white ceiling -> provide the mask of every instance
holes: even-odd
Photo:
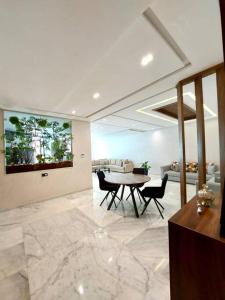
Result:
[[[146,130],[167,126],[175,126],[169,121],[151,117],[136,110],[160,101],[176,96],[175,86],[178,81],[200,70],[223,61],[220,19],[218,0],[170,0],[168,6],[168,0],[91,0],[19,0],[0,0],[1,9],[0,14],[0,107],[20,111],[29,111],[69,117],[95,121],[97,130],[106,133],[129,129]],[[154,55],[154,61],[144,68],[140,66],[140,59],[149,52]],[[152,24],[142,15],[149,7],[159,22]],[[209,97],[209,106],[215,110],[214,97]],[[94,100],[91,95],[98,91],[101,95],[99,99]],[[207,93],[214,93],[209,82],[204,84],[208,87]],[[177,55],[177,46],[183,55]],[[71,115],[73,110],[77,112],[76,116]],[[172,44],[167,42],[169,38],[173,40]],[[182,56],[186,56],[186,60],[182,60]]]
[[[157,108],[177,101],[176,89],[175,88],[156,96],[147,99],[141,102],[116,112],[109,116],[100,119],[92,123],[92,132],[95,136],[97,134],[99,135],[112,134],[127,130],[138,131],[147,131],[172,126],[177,126],[178,122],[173,118],[154,111]],[[214,74],[204,78],[203,79],[204,112],[204,114],[206,120],[217,117],[218,112],[217,107],[217,98],[216,75]],[[195,92],[193,83],[185,85],[183,91],[184,103],[196,111]],[[195,120],[191,121],[185,121],[188,122],[195,122]]]

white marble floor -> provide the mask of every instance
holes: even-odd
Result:
[[[106,300],[111,299],[126,300],[151,299],[169,299],[168,241],[167,222],[169,217],[180,208],[179,183],[168,182],[165,196],[162,203],[165,207],[164,215],[165,219],[161,219],[154,205],[150,205],[145,214],[138,219],[134,217],[132,203],[126,201],[115,210],[107,211],[105,203],[101,208],[99,204],[105,193],[98,190],[97,176],[93,175],[93,189],[6,211],[0,212],[0,299],[7,300],[23,300],[27,299],[40,300],[61,299],[65,300],[76,299]],[[160,185],[160,180],[157,176],[153,176],[149,185]],[[188,192],[190,196],[194,193],[195,186],[188,186]],[[142,204],[138,203],[140,209]]]

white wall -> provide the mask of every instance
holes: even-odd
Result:
[[[82,190],[92,188],[91,167],[91,148],[90,125],[88,122],[74,121],[72,123],[73,144],[74,160],[74,165],[72,168],[68,168],[49,170],[46,171],[50,175],[47,177],[41,177],[41,173],[46,172],[44,171],[40,171],[12,174],[5,174],[4,154],[0,154],[0,209],[13,208],[25,204],[39,201]],[[0,109],[0,137],[3,132],[3,113]],[[3,141],[0,140],[0,149],[3,149]],[[81,154],[85,154],[84,158],[81,157]]]
[[[173,127],[141,133],[136,133],[127,131],[122,133],[100,136],[96,135],[92,137],[92,159],[107,158],[114,158],[123,159],[127,158],[133,161],[136,166],[140,166],[141,162],[148,160],[152,167],[151,172],[154,174],[160,174],[160,166],[171,163],[173,161],[178,161],[179,157],[178,131],[178,127]],[[219,163],[219,153],[218,130],[218,123],[216,119],[206,120],[205,128],[206,134],[206,153],[207,161],[212,162]],[[185,123],[186,143],[186,149],[187,161],[197,161],[197,142],[196,123]]]

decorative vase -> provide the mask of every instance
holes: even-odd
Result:
[[[202,187],[202,189],[198,191],[198,201],[202,206],[206,207],[210,207],[212,204],[215,198],[215,196],[212,190],[209,190],[208,186],[205,184],[203,184]]]

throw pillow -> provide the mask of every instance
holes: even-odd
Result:
[[[190,163],[186,162],[186,172],[189,172],[189,164]]]
[[[180,172],[180,167],[178,161],[175,165],[174,171],[176,172]]]
[[[192,173],[197,173],[198,169],[198,163],[194,162],[190,162],[189,164],[188,171]]]
[[[170,167],[172,171],[179,172],[179,163],[175,161],[171,164],[171,167]]]

